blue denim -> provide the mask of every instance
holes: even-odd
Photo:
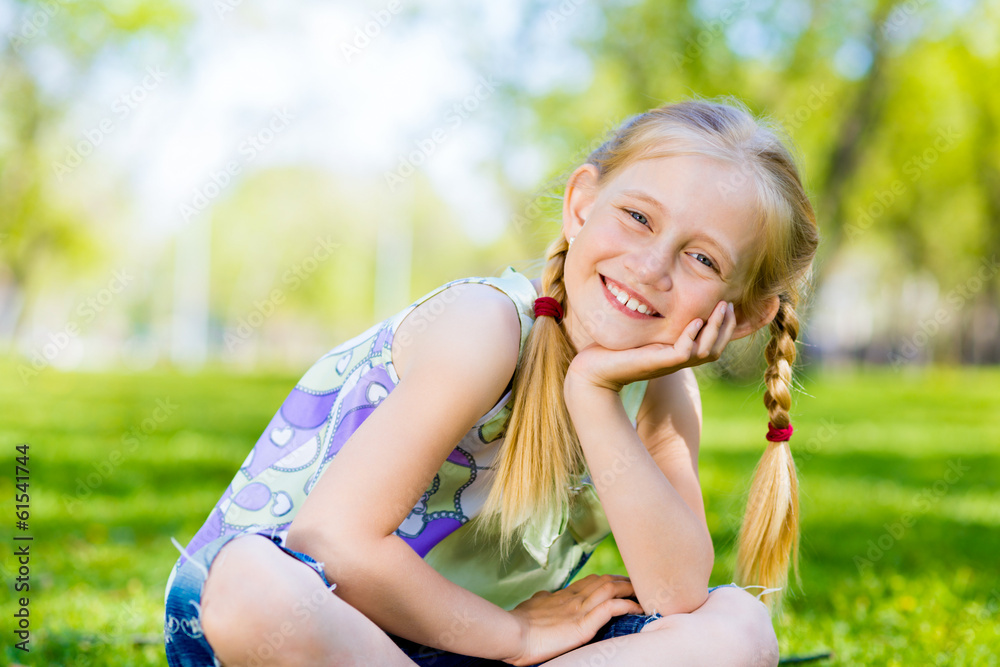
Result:
[[[408,657],[422,667],[509,667],[509,663],[483,658],[466,656],[421,645],[388,633],[390,638],[404,651]],[[658,612],[651,615],[623,615],[614,617],[598,630],[594,637],[586,645],[604,640],[638,633],[649,623],[663,617]],[[737,587],[735,583],[708,588],[709,593],[721,587]],[[530,667],[538,667],[539,663]]]
[[[200,624],[200,602],[202,589],[213,561],[224,545],[244,533],[233,533],[219,538],[207,544],[188,558],[177,570],[168,587],[166,602],[164,633],[167,659],[170,667],[217,667],[219,663],[205,637]],[[462,655],[430,647],[387,633],[406,655],[422,667],[509,667],[501,661]],[[656,612],[652,615],[624,615],[615,617],[599,629],[590,643],[637,633],[647,624],[663,616]],[[284,552],[311,567],[329,588],[332,584],[326,578],[322,565],[309,556],[284,547],[279,537],[270,537]],[[721,587],[710,587],[709,592]]]
[[[168,587],[166,602],[164,635],[167,659],[170,667],[215,667],[219,664],[202,630],[200,622],[200,599],[210,566],[221,549],[233,539],[246,533],[233,533],[221,537],[207,544],[188,558],[178,569]],[[331,587],[320,564],[308,555],[283,547],[280,538],[264,534],[271,539],[286,553],[310,566],[322,579],[327,587]]]

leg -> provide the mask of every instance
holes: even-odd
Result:
[[[723,587],[711,592],[707,601],[692,613],[671,615],[648,623],[640,633],[596,642],[576,649],[545,663],[546,667],[598,667],[614,665],[686,666],[727,667],[772,667],[778,665],[779,649],[770,616],[765,606],[749,593],[739,588]]]
[[[414,664],[377,625],[326,588],[322,579],[306,564],[290,556],[265,537],[249,535],[234,540],[224,546],[212,564],[201,598],[201,623],[206,637],[219,660],[227,667],[278,665],[410,666]]]

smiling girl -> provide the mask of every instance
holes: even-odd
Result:
[[[548,249],[542,277],[531,280],[509,267],[500,277],[463,278],[438,287],[396,315],[327,353],[298,382],[173,570],[167,591],[166,646],[170,665],[586,665],[775,665],[779,651],[767,607],[777,604],[798,539],[797,481],[788,445],[791,374],[798,324],[794,309],[818,243],[815,217],[788,149],[738,102],[687,101],[631,117],[567,179],[560,235]],[[756,472],[739,541],[737,580],[763,590],[756,597],[735,584],[708,587],[715,556],[697,474],[702,409],[691,367],[718,359],[728,343],[769,326],[765,402],[770,418],[767,447]],[[602,539],[613,533],[628,574],[573,578]]]

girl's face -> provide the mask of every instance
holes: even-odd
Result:
[[[676,156],[639,160],[620,170],[615,177],[598,189],[596,168],[588,164],[578,168],[568,182],[564,203],[563,233],[575,241],[565,257],[564,277],[567,294],[565,328],[578,351],[593,343],[614,351],[655,343],[674,344],[684,328],[696,318],[706,321],[720,301],[732,301],[739,296],[755,246],[752,193],[747,178],[731,165],[703,156]],[[733,339],[749,334],[765,322],[748,322],[736,303],[737,326]],[[627,304],[643,304],[653,312],[636,312],[619,303],[617,296],[623,289],[628,298]]]

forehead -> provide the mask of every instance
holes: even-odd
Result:
[[[754,200],[750,174],[735,164],[715,158],[699,155],[678,155],[674,156],[647,158],[636,160],[623,167],[608,181],[601,186],[602,192],[611,193],[640,187],[650,194],[668,196],[674,200],[672,209],[695,207],[703,210],[714,209],[727,209],[731,213],[742,211],[750,220]]]

